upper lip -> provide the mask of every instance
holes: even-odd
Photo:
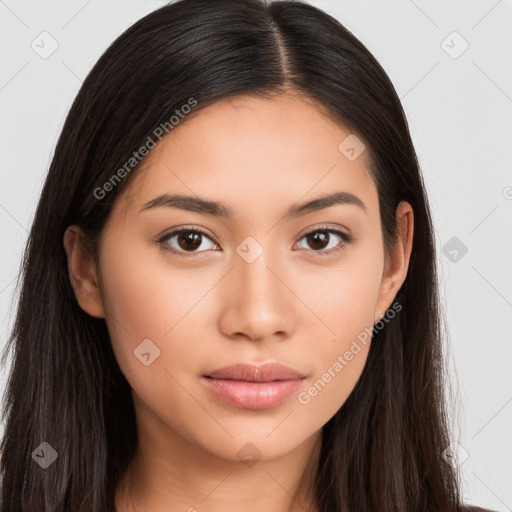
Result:
[[[225,379],[242,381],[261,382],[269,382],[279,380],[291,380],[304,378],[305,375],[285,365],[278,363],[266,363],[260,365],[241,363],[219,368],[205,376],[217,379]]]

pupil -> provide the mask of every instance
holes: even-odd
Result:
[[[316,249],[322,249],[328,245],[328,233],[319,231],[313,234],[308,236],[308,242],[310,246]],[[320,247],[316,247],[316,246],[320,241]]]
[[[201,244],[200,239],[202,234],[191,232],[181,233],[178,237],[178,242],[181,248],[185,250],[194,249],[198,248]],[[184,242],[184,244],[181,243]]]

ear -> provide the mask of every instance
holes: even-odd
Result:
[[[69,276],[78,302],[81,308],[90,315],[97,318],[104,318],[104,310],[98,282],[96,265],[92,256],[85,250],[83,242],[83,231],[78,226],[72,225],[67,228],[64,235],[63,240],[64,247],[67,255]]]
[[[375,322],[382,318],[387,310],[391,305],[395,297],[406,278],[412,249],[414,226],[413,210],[409,203],[402,201],[398,206],[396,211],[397,233],[397,241],[392,249],[392,255],[386,260],[377,303],[375,313]]]

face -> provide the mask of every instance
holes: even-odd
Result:
[[[345,402],[363,371],[370,345],[369,331],[391,303],[406,274],[409,251],[402,251],[394,262],[385,262],[376,186],[365,168],[365,152],[355,159],[342,143],[351,133],[323,116],[311,102],[288,94],[270,100],[244,96],[223,100],[190,115],[151,151],[116,202],[102,237],[96,296],[92,289],[80,305],[94,316],[105,317],[118,364],[132,387],[138,417],[151,417],[177,439],[226,460],[240,460],[240,449],[258,450],[258,457],[269,459],[290,452],[318,432]],[[298,379],[283,375],[281,383],[245,383],[208,378],[218,369],[238,363],[280,363],[296,371]],[[209,208],[194,212],[194,203],[155,201],[161,195],[178,195],[219,203],[226,216]],[[340,192],[341,202],[301,209],[300,205]]]

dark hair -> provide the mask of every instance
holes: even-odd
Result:
[[[165,123],[193,97],[198,110],[228,96],[251,94],[268,99],[289,89],[304,96],[366,143],[369,171],[377,186],[384,244],[388,254],[396,238],[396,208],[401,200],[411,203],[414,213],[414,243],[407,276],[395,299],[403,309],[386,327],[374,333],[364,371],[346,402],[324,426],[316,487],[318,502],[322,511],[412,512],[461,510],[457,474],[441,455],[450,443],[443,391],[443,362],[433,228],[425,189],[403,109],[387,74],[363,44],[334,18],[308,4],[296,1],[232,0],[182,0],[157,9],[131,26],[107,49],[84,81],[63,126],[42,192],[23,257],[17,314],[3,359],[13,347],[13,361],[5,396],[4,415],[7,419],[1,454],[1,512],[114,511],[114,488],[134,454],[137,438],[131,390],[114,357],[105,320],[87,315],[78,305],[68,273],[62,235],[71,223],[84,229],[87,246],[99,261],[98,243],[113,203],[137,169],[137,165],[105,194],[96,194],[155,133],[155,128]],[[58,451],[58,461],[45,470],[33,461],[31,453],[44,441]]]

